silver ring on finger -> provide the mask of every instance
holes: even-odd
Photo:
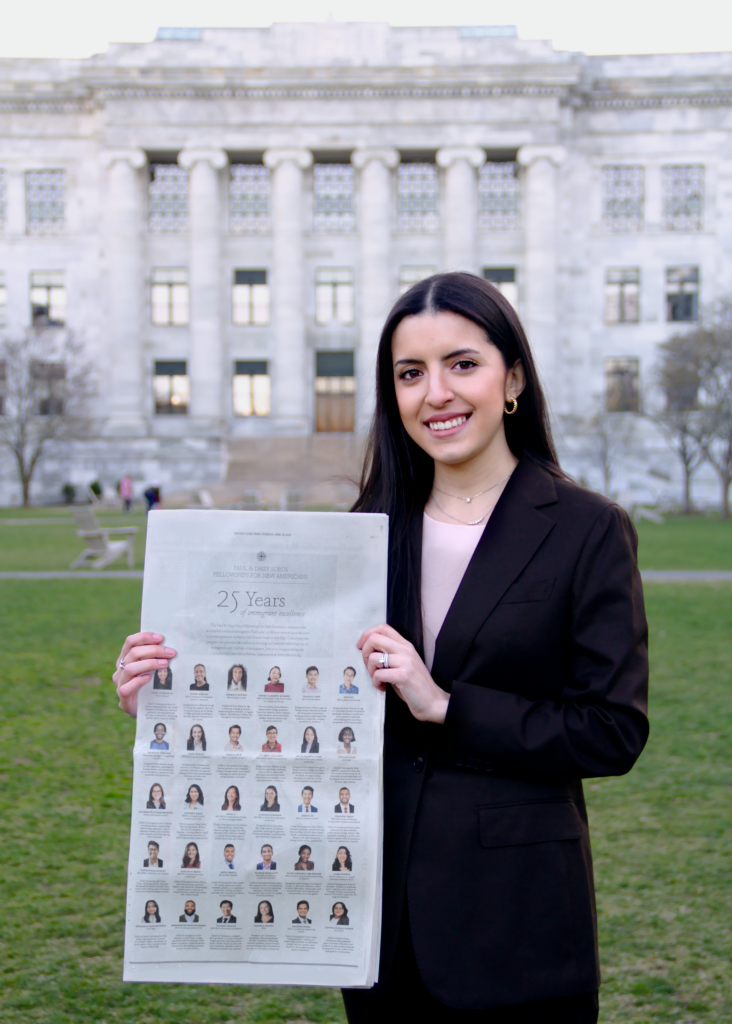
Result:
[[[381,652],[378,660],[381,667],[385,669],[389,669],[389,656],[387,652]]]
[[[118,666],[119,670],[123,670],[125,669],[125,665],[124,661],[121,657],[118,664]]]

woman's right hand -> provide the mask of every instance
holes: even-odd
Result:
[[[127,637],[117,660],[117,668],[112,677],[119,697],[119,707],[133,717],[137,716],[138,690],[150,681],[155,670],[169,666],[169,660],[176,656],[176,651],[171,648],[160,646],[164,638],[160,633],[142,632]]]

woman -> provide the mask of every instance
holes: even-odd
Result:
[[[302,845],[298,850],[299,857],[298,861],[294,864],[294,871],[310,871],[314,870],[314,862],[310,859],[312,851],[310,847],[306,845]]]
[[[201,809],[204,805],[204,797],[202,791],[198,785],[193,784],[189,787],[185,801],[188,810]]]
[[[387,692],[384,746],[384,906],[379,983],[370,990],[344,990],[349,1024],[378,1019],[384,1024],[427,1013],[447,1024],[479,1019],[496,1024],[596,1024],[599,975],[590,845],[581,779],[628,773],[647,741],[647,634],[633,525],[619,506],[572,483],[559,468],[543,396],[525,334],[513,308],[493,286],[474,275],[437,275],[413,286],[393,306],[379,342],[375,412],[362,486],[353,511],[389,514],[388,622],[368,629],[358,643],[374,685]],[[134,709],[135,691],[149,676],[151,657],[170,658],[159,634],[136,634],[121,649],[133,668],[115,674],[123,708]]]
[[[145,909],[145,913],[142,919],[144,923],[161,923],[161,919],[157,902],[154,900],[148,900]]]
[[[173,676],[172,668],[167,667],[161,667],[155,671],[153,678],[153,689],[158,690],[172,690]]]
[[[227,691],[232,692],[245,692],[247,688],[247,675],[246,670],[242,664],[235,664],[228,670]]]
[[[205,666],[200,663],[194,666],[194,682],[189,686],[189,690],[202,692],[210,689],[207,679]]]
[[[202,752],[206,752],[206,740],[205,733],[201,725],[197,724],[191,727],[190,733],[186,745],[187,751]]]
[[[301,753],[306,754],[315,754],[319,753],[319,744],[315,728],[311,727],[307,727],[304,731],[303,741],[301,747]]]
[[[351,727],[345,726],[339,733],[338,738],[337,755],[355,755],[357,752],[354,733]]]
[[[150,787],[149,796],[146,806],[147,809],[166,809],[163,787],[159,783],[155,783]]]
[[[336,925],[349,925],[349,921],[347,907],[341,901],[334,903],[330,917],[330,921],[334,921]]]
[[[268,676],[268,681],[265,685],[264,692],[269,693],[284,693],[284,683],[281,682],[281,669],[277,666],[273,666],[270,670]]]
[[[260,811],[265,812],[280,812],[280,806],[278,800],[278,792],[275,786],[268,786],[265,791],[265,796],[263,804],[260,807]]]
[[[262,900],[258,906],[258,911],[254,919],[254,923],[274,923],[274,916],[271,904],[268,900]]]
[[[201,869],[201,863],[197,843],[191,842],[186,846],[182,862],[182,868],[187,869]]]
[[[332,867],[332,871],[351,872],[353,867],[350,852],[347,847],[342,846],[338,848]]]
[[[240,798],[240,793],[237,786],[232,785],[227,788],[221,810],[224,811],[241,811]]]

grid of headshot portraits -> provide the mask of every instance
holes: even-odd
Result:
[[[244,658],[226,663],[219,658],[179,659],[156,675],[138,721],[136,755],[142,762],[136,770],[130,869],[136,947],[151,950],[151,958],[180,959],[182,949],[211,950],[216,959],[240,958],[245,950],[283,950],[299,959],[336,937],[353,950],[353,922],[359,915],[359,852],[368,836],[369,772],[361,769],[359,750],[375,749],[358,687],[365,670],[354,665],[281,658],[271,664]]]

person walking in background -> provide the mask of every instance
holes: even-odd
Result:
[[[133,482],[130,474],[126,473],[120,480],[118,492],[123,505],[123,509],[126,513],[132,511],[133,491]]]
[[[147,510],[148,514],[151,510],[160,508],[161,502],[161,492],[160,485],[156,482],[148,487],[144,492],[144,496],[148,504]]]

